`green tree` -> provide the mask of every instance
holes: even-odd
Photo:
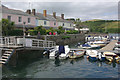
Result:
[[[0,23],[1,25],[2,23],[2,35],[4,36],[8,36],[10,31],[12,31],[14,28],[14,22],[12,22],[7,19],[2,19]]]

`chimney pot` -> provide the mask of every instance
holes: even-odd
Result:
[[[61,14],[61,18],[64,19],[64,14]]]
[[[32,9],[32,14],[35,15],[36,14],[36,10],[34,9]]]
[[[56,12],[53,12],[53,17],[56,18]]]
[[[26,12],[26,13],[31,14],[31,10],[29,8]]]
[[[43,10],[43,16],[46,17],[47,17],[47,10]]]

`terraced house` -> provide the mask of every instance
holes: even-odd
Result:
[[[24,24],[25,26],[25,27],[29,28],[33,28],[36,27],[36,18],[32,15],[30,15],[24,12],[19,10],[9,9],[9,8],[2,5],[2,9],[1,7],[2,10],[1,9],[0,11],[2,11],[2,17],[2,18],[7,19],[11,21],[15,22],[15,26],[18,28],[22,28]]]
[[[56,16],[56,12],[53,12],[53,15],[51,15],[47,14],[47,10],[43,10],[43,13],[39,13],[35,11],[37,10],[33,9],[31,10],[29,9],[25,12],[19,10],[9,9],[9,8],[2,5],[2,18],[8,19],[9,20],[15,22],[16,27],[18,28],[22,28],[24,24],[25,26],[25,27],[29,28],[33,28],[37,26],[42,26],[47,29],[51,28],[49,27],[58,28],[59,26],[63,26],[64,29],[74,29],[73,26],[74,25],[72,21],[65,20],[64,18],[64,14],[61,14],[61,16]]]

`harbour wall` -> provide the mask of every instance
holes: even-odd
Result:
[[[63,35],[54,35],[56,36],[52,35],[48,35],[46,36],[46,40],[55,41],[57,45],[62,45],[60,44],[65,45],[76,43],[79,42],[85,42],[85,34],[65,34]]]

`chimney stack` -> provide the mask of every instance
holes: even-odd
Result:
[[[43,16],[46,17],[47,17],[47,10],[43,10]]]
[[[31,10],[29,8],[26,12],[26,13],[31,14]]]
[[[56,12],[53,12],[53,17],[56,18]]]
[[[32,14],[35,15],[36,14],[36,10],[34,9],[32,9]]]
[[[64,19],[64,14],[61,14],[61,18]]]

